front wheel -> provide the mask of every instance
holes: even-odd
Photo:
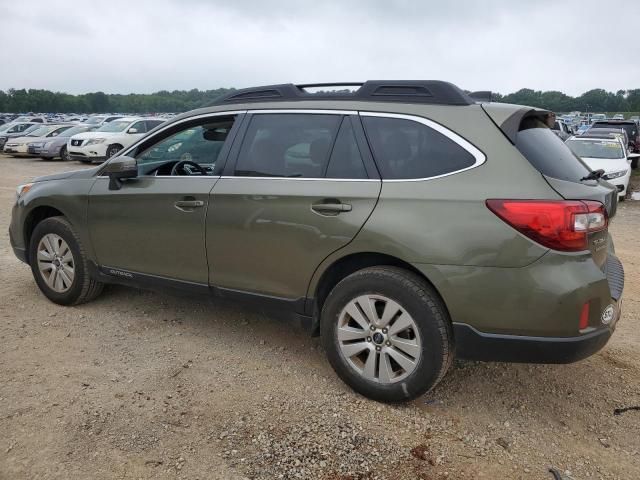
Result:
[[[63,145],[60,151],[60,158],[64,161],[69,161],[72,159],[71,158],[66,145]]]
[[[342,380],[362,395],[378,401],[394,402],[411,400],[433,388],[444,376],[453,358],[453,336],[447,312],[438,295],[426,281],[415,274],[400,268],[386,266],[363,269],[348,276],[334,287],[324,304],[321,315],[321,327],[322,341],[330,363]]]
[[[123,147],[119,145],[110,145],[107,149],[106,154],[106,158],[110,158],[118,153]]]
[[[35,281],[42,292],[50,301],[63,305],[72,305],[90,301],[102,292],[103,284],[92,279],[90,275],[88,260],[79,240],[68,221],[63,217],[51,217],[39,222],[32,233],[29,249],[29,256],[30,264]]]

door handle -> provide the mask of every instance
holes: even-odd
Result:
[[[191,211],[195,208],[204,207],[204,201],[198,200],[181,200],[174,202],[174,206],[179,210],[187,212]]]
[[[321,213],[338,214],[342,212],[348,212],[352,210],[352,206],[350,204],[338,203],[317,203],[312,205],[312,210]]]

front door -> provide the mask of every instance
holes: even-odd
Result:
[[[135,276],[139,274],[207,285],[208,275],[205,241],[205,220],[212,188],[218,180],[222,162],[228,152],[228,145],[234,133],[235,115],[209,117],[174,125],[158,133],[126,154],[135,157],[138,163],[139,173],[137,178],[124,181],[120,190],[109,190],[109,178],[99,177],[89,193],[88,224],[95,255],[104,272],[119,276]]]
[[[218,288],[251,292],[295,301],[304,297],[313,272],[328,255],[349,243],[364,224],[377,202],[381,184],[370,157],[362,142],[361,127],[356,117],[338,112],[298,112],[285,113],[255,112],[248,117],[242,143],[237,142],[224,174],[213,190],[208,212],[206,237],[211,283]]]

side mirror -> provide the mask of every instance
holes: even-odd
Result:
[[[109,190],[119,190],[122,186],[122,181],[126,179],[136,178],[138,175],[137,159],[126,156],[118,156],[109,161],[102,173],[108,175],[110,180],[109,183]]]
[[[627,155],[627,159],[631,159],[640,158],[640,154],[638,153],[631,153]]]
[[[127,130],[127,133],[132,134],[138,133],[138,130],[137,129],[132,127]]]

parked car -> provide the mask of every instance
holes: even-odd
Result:
[[[631,153],[627,153],[626,146],[620,138],[602,139],[604,138],[571,137],[566,143],[572,152],[584,161],[592,171],[603,170],[602,178],[615,185],[618,190],[619,200],[624,200],[626,195],[629,182],[631,169],[630,166],[631,160],[640,156],[640,154]]]
[[[70,158],[85,163],[97,161],[102,162],[114,155],[121,150],[130,146],[155,127],[165,122],[165,119],[134,117],[124,117],[105,124],[96,130],[75,135],[68,140],[67,147]]]
[[[96,128],[100,127],[107,123],[109,123],[114,120],[120,119],[124,117],[123,115],[95,115],[87,118],[83,123],[85,123]]]
[[[588,131],[590,127],[589,125],[580,125],[577,130],[576,133],[577,135],[581,135]]]
[[[595,113],[597,114],[592,114],[591,119],[590,119],[592,124],[597,121],[605,121],[607,120],[607,116],[605,114],[599,113]]]
[[[0,149],[4,149],[5,144],[9,139],[14,138],[25,135],[38,128],[42,127],[42,124],[38,123],[26,122],[12,122],[12,123],[3,125],[4,129],[0,129]]]
[[[18,122],[25,122],[42,123],[46,123],[46,119],[45,118],[40,116],[27,115],[23,115],[18,117],[15,121]]]
[[[632,120],[609,120],[607,121],[596,121],[592,126],[593,129],[608,128],[620,128],[624,129],[627,135],[629,148],[632,153],[640,153],[640,129],[637,123]],[[637,168],[637,158],[632,163],[632,168]]]
[[[553,125],[552,130],[560,139],[564,141],[574,134],[573,133],[567,124],[561,120],[556,120]]]
[[[67,149],[67,143],[70,137],[77,134],[94,130],[94,127],[87,125],[74,125],[69,128],[62,131],[55,137],[32,141],[28,145],[28,153],[34,156],[38,156],[45,160],[50,160],[58,157],[65,161],[72,160]]]
[[[549,112],[536,108],[478,102],[454,85],[436,81],[368,81],[352,94],[311,94],[302,86],[288,84],[233,91],[211,107],[181,115],[134,142],[102,166],[42,177],[18,187],[10,228],[10,240],[17,257],[31,266],[35,281],[45,296],[57,304],[72,305],[93,300],[107,283],[182,290],[208,297],[244,300],[294,316],[319,335],[332,367],[345,382],[362,394],[380,401],[405,401],[428,391],[443,378],[455,355],[463,358],[526,362],[572,362],[593,354],[607,343],[619,319],[624,274],[610,238],[608,223],[616,214],[617,190],[588,169],[547,126]]]
[[[613,116],[613,120],[624,120],[624,115],[622,114],[616,114]]]
[[[28,150],[30,142],[43,142],[51,138],[56,138],[62,131],[69,129],[72,125],[57,125],[47,124],[39,127],[25,135],[8,139],[4,146],[3,153],[15,156],[29,156],[30,154]]]

